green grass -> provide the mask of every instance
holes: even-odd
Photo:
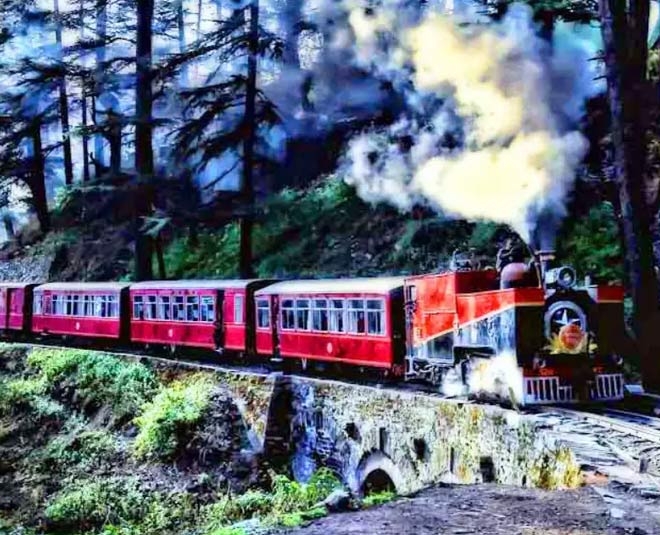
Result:
[[[343,486],[330,469],[322,468],[314,473],[307,484],[298,483],[283,475],[278,475],[273,478],[272,490],[268,493],[260,490],[252,490],[240,496],[225,495],[212,504],[202,508],[204,532],[210,534],[217,534],[219,530],[224,529],[245,520],[257,518],[262,525],[273,527],[295,527],[327,514],[326,507],[316,505],[323,500],[334,490]]]
[[[384,491],[380,492],[374,493],[368,495],[363,498],[362,502],[362,506],[366,508],[381,505],[390,502],[396,498],[396,493],[391,491]]]
[[[154,398],[143,406],[141,414],[134,420],[139,429],[139,433],[135,440],[134,451],[138,458],[147,459],[170,460],[175,456],[181,446],[190,436],[196,424],[200,422],[209,403],[214,383],[211,377],[207,374],[199,373],[174,382],[161,390]]]

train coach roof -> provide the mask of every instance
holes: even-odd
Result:
[[[54,283],[48,283],[40,285],[35,288],[35,291],[119,291],[129,286],[129,283],[111,282],[56,282]]]
[[[26,288],[30,286],[36,286],[40,283],[10,282],[0,282],[0,289],[17,289],[15,288],[21,289]]]
[[[350,293],[354,294],[367,293],[375,293],[379,294],[388,293],[404,286],[404,277],[380,277],[378,278],[328,279],[306,280],[296,280],[279,282],[268,286],[256,292],[255,295],[293,294],[339,294]]]
[[[243,280],[197,280],[147,281],[131,284],[130,290],[150,290],[183,289],[240,289],[245,288],[251,283],[258,282],[260,279],[247,279]]]

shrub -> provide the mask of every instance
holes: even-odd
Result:
[[[52,439],[38,457],[39,463],[43,469],[64,469],[76,466],[83,471],[88,471],[112,460],[118,450],[118,445],[114,436],[106,431],[84,431],[79,433],[73,432],[68,432]]]
[[[117,524],[137,521],[143,516],[145,509],[145,495],[141,490],[136,479],[109,478],[109,479],[78,482],[66,487],[52,498],[45,510],[46,517],[53,526],[59,529],[67,528],[83,530],[108,524]]]
[[[145,404],[141,415],[134,419],[140,430],[134,444],[134,450],[137,457],[166,460],[173,458],[192,433],[197,423],[202,419],[205,410],[208,406],[212,389],[214,385],[209,375],[200,373],[191,376],[183,380],[176,381],[160,391],[153,400]]]
[[[140,363],[126,361],[107,354],[82,350],[37,348],[28,357],[28,365],[38,372],[52,390],[59,385],[66,384],[72,386],[81,399],[97,408],[104,405],[111,406],[115,420],[121,421],[136,414],[139,408],[156,391],[157,383],[156,377],[152,370]]]
[[[342,488],[342,484],[333,472],[329,468],[323,467],[314,472],[305,487],[306,496],[308,505],[311,507],[328,497],[334,490]]]
[[[287,513],[307,508],[308,504],[308,499],[305,487],[296,481],[292,481],[284,475],[279,475],[274,477],[273,486],[273,512],[280,514]]]
[[[202,532],[214,535],[221,529],[248,519],[258,519],[263,526],[278,527],[296,527],[307,521],[327,515],[326,507],[313,507],[337,488],[341,488],[341,483],[328,468],[322,468],[314,473],[308,484],[300,484],[283,475],[278,475],[273,478],[273,488],[271,494],[258,490],[251,490],[240,496],[224,495],[216,502],[202,508],[203,527]]]
[[[0,416],[16,414],[22,411],[27,411],[38,418],[57,417],[61,415],[64,411],[63,407],[58,403],[51,399],[47,394],[47,383],[40,377],[32,377],[11,380],[7,381],[0,381]]]
[[[396,498],[396,493],[391,491],[383,491],[370,494],[364,497],[362,501],[363,507],[370,507],[384,504],[391,501]]]

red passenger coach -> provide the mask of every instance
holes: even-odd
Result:
[[[253,326],[254,311],[251,305],[255,291],[270,282],[263,280],[184,280],[180,281],[155,281],[133,284],[130,289],[131,303],[131,340],[135,342],[217,349],[226,349],[239,352],[254,351],[254,339]]]
[[[403,278],[392,278],[290,281],[273,284],[255,293],[257,352],[262,355],[274,355],[278,357],[303,359],[303,365],[308,359],[387,369],[401,373],[405,348],[403,302]]]
[[[31,314],[32,292],[36,284],[18,283],[4,283],[0,285],[0,330],[14,330],[29,331],[31,322]]]
[[[34,289],[32,326],[34,332],[38,333],[127,340],[128,328],[127,315],[121,312],[127,308],[128,283],[51,283],[38,286]]]

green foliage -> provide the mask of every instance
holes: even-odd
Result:
[[[102,528],[101,535],[161,535],[165,532],[178,533],[192,526],[199,510],[192,495],[180,492],[165,494],[158,492],[148,492],[141,487],[137,478],[115,478],[78,482],[66,487],[49,502],[45,514],[51,525],[59,530],[66,529],[82,531],[92,528]]]
[[[600,282],[621,281],[623,276],[623,263],[619,231],[613,207],[610,203],[605,202],[591,209],[585,217],[568,221],[564,226],[558,241],[558,259],[575,267],[579,275],[583,276],[589,273],[596,277]]]
[[[330,179],[306,191],[285,189],[270,198],[262,207],[262,214],[254,229],[253,248],[257,255],[255,270],[260,277],[276,274],[296,273],[306,267],[310,268],[315,257],[315,251],[323,241],[324,229],[341,224],[343,214],[346,222],[351,221],[346,211],[351,204],[362,204],[355,196],[351,188],[339,179]],[[173,241],[166,250],[165,261],[172,276],[186,278],[206,276],[228,277],[237,275],[239,251],[239,228],[237,223],[231,223],[218,232],[200,233],[198,246],[192,247],[187,238],[180,238]]]
[[[63,409],[62,405],[51,399],[47,394],[47,383],[43,377],[31,377],[0,381],[0,416],[7,415],[17,414],[21,411],[25,411],[38,418],[57,417],[63,413]]]
[[[334,491],[343,487],[343,485],[332,471],[326,467],[322,467],[314,472],[305,487],[305,496],[308,507],[311,507],[323,500]]]
[[[79,529],[83,530],[108,524],[118,524],[128,522],[134,522],[142,518],[146,511],[145,496],[136,478],[109,478],[74,483],[66,487],[53,498],[46,507],[45,516],[53,526],[59,529]]]
[[[144,458],[166,460],[172,459],[179,450],[180,446],[186,442],[196,425],[202,419],[205,410],[209,404],[211,393],[214,383],[209,375],[200,373],[175,382],[164,388],[149,402],[144,405],[141,415],[134,419],[140,430],[134,444],[134,450],[137,458]]]
[[[143,364],[126,361],[110,355],[82,350],[64,349],[37,348],[28,356],[28,365],[39,373],[41,377],[53,388],[62,383],[74,387],[77,394],[86,404],[91,404],[97,407],[107,405],[111,407],[115,418],[121,420],[132,417],[145,402],[156,391],[157,381],[155,374]]]
[[[381,505],[390,502],[396,498],[396,493],[391,491],[383,491],[370,494],[364,497],[362,504],[364,508]]]
[[[118,444],[116,438],[110,433],[106,431],[83,431],[73,430],[56,437],[49,442],[43,451],[37,455],[40,468],[45,471],[62,470],[74,467],[83,472],[88,472],[109,462],[114,458],[118,451]]]
[[[283,475],[273,477],[272,492],[268,493],[258,490],[251,490],[240,496],[223,495],[218,501],[202,508],[204,533],[217,534],[220,529],[248,519],[258,518],[264,526],[297,527],[305,522],[327,515],[326,507],[314,507],[334,490],[342,487],[341,483],[329,469],[321,468],[314,473],[307,484],[300,484]]]
[[[234,527],[231,526],[219,528],[210,533],[210,535],[248,535],[244,528],[240,527]]]

